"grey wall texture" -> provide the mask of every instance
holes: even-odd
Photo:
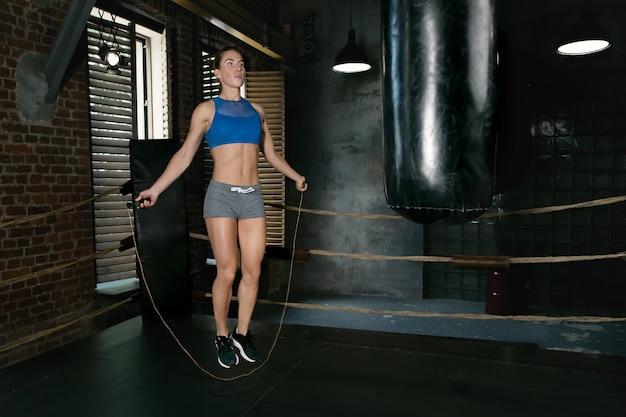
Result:
[[[376,0],[354,2],[352,8],[352,25],[356,32],[356,42],[368,55],[373,68],[366,73],[342,74],[331,71],[336,53],[346,45],[350,26],[350,1],[282,1],[281,6],[281,24],[290,25],[295,42],[305,43],[302,35],[305,15],[313,16],[313,52],[300,54],[297,65],[286,68],[287,118],[287,160],[307,178],[309,189],[304,196],[303,207],[345,213],[396,215],[387,205],[384,192],[381,102],[380,2]],[[292,284],[294,289],[350,294],[367,294],[411,298],[422,298],[422,263],[408,261],[356,259],[337,256],[314,256],[309,263],[295,265]],[[365,255],[389,255],[398,256],[419,255],[423,254],[423,226],[404,219],[367,219],[302,213],[297,238],[297,248]],[[289,183],[287,199],[289,205],[298,205],[299,193]],[[295,213],[288,214],[288,238],[293,237]]]

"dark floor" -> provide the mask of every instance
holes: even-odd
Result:
[[[530,315],[537,320],[530,320],[517,316],[493,316],[485,313],[486,307],[484,302],[444,299],[400,299],[393,297],[340,295],[324,293],[292,291],[288,301],[296,303],[304,308],[288,308],[284,318],[284,323],[396,333],[506,342],[535,344],[542,349],[626,357],[626,320],[623,315],[615,312],[530,308]],[[282,306],[259,304],[256,308],[254,318],[259,321],[279,322]],[[405,316],[402,312],[417,313],[440,313],[438,317]],[[344,308],[354,308],[370,311],[367,314],[338,310]],[[275,295],[271,298],[281,304],[284,300],[284,295]],[[575,321],[581,317],[597,318],[599,321]],[[328,309],[323,310],[306,308],[308,306],[320,306]],[[610,321],[613,317],[620,321]]]
[[[220,369],[215,360],[213,317],[195,313],[191,318],[171,321],[174,332],[201,367],[221,378],[242,377],[228,382],[208,376],[194,364],[159,323],[144,323],[140,317],[123,322],[88,338],[0,371],[0,417],[190,416],[194,415],[237,416],[489,416],[626,416],[626,357],[542,349],[534,343],[509,342],[292,324],[285,324],[280,331],[276,321],[254,321],[253,326],[259,351],[272,355],[261,365],[241,364],[231,370]],[[260,316],[270,314],[260,310]]]

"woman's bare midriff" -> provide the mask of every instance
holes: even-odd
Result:
[[[259,148],[256,144],[235,143],[217,146],[210,151],[213,158],[214,164],[212,179],[216,181],[231,185],[242,186],[246,186],[253,185],[259,182],[258,169]]]

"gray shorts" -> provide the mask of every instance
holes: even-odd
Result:
[[[218,218],[223,217],[239,219],[247,219],[265,217],[265,212],[263,198],[260,183],[252,186],[234,186],[211,180],[207,189],[204,201],[203,214],[203,218]]]

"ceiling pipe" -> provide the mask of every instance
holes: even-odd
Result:
[[[208,21],[215,26],[228,33],[261,52],[277,60],[283,60],[289,65],[294,65],[296,58],[296,45],[291,39],[276,29],[269,26],[258,17],[231,0],[172,0],[173,2],[194,14]]]
[[[57,97],[60,87],[61,82],[66,72],[77,45],[81,38],[90,13],[97,0],[73,0],[68,10],[54,42],[49,56],[44,64],[43,69],[48,85],[48,91],[45,97],[45,101],[49,103],[53,102]]]

